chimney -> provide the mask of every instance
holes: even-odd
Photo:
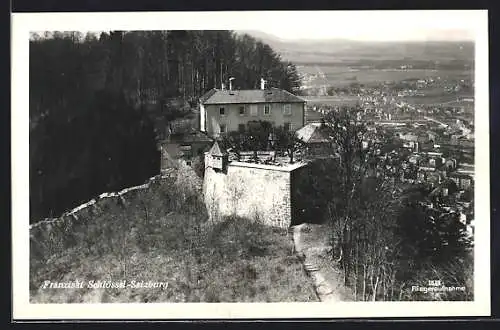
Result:
[[[236,79],[234,77],[230,77],[229,80],[229,89],[231,92],[232,88],[232,80]]]
[[[265,85],[266,81],[262,78],[261,79],[261,90],[264,90],[265,89]]]

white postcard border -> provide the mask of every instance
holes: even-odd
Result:
[[[306,12],[181,12],[129,13],[17,13],[12,15],[12,67],[11,71],[12,91],[12,189],[13,319],[217,319],[250,318],[331,318],[383,317],[484,316],[490,315],[490,239],[489,150],[488,17],[485,10],[455,11],[410,11]],[[331,303],[160,303],[128,304],[29,304],[29,100],[28,96],[29,68],[29,33],[38,31],[65,30],[93,31],[122,30],[218,29],[251,30],[257,26],[261,28],[270,22],[298,19],[302,22],[324,20],[325,29],[332,18],[346,15],[359,22],[376,17],[382,23],[392,19],[398,22],[411,21],[418,27],[419,22],[434,22],[429,28],[457,28],[451,24],[441,24],[451,15],[461,22],[460,28],[469,29],[474,34],[476,55],[475,62],[475,171],[476,181],[475,202],[476,208],[474,302],[353,302]]]

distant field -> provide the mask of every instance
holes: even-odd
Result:
[[[306,81],[306,85],[310,87],[316,87],[324,85],[337,86],[344,86],[356,82],[366,84],[387,81],[400,81],[413,78],[418,79],[433,77],[440,77],[443,79],[470,79],[474,77],[472,71],[458,70],[436,70],[414,69],[409,70],[383,69],[385,70],[368,68],[364,69],[354,69],[347,66],[305,65],[298,67],[299,72],[305,75],[320,75],[311,81]]]
[[[304,98],[307,102],[307,103],[312,105],[319,104],[340,105],[352,105],[356,104],[359,100],[359,98],[354,96],[339,97],[329,96],[304,96],[306,97],[301,97]]]
[[[474,106],[474,102],[462,101],[463,100],[457,101],[457,95],[434,95],[430,96],[424,96],[402,97],[398,99],[414,105],[440,105],[454,107],[463,107],[467,110],[468,109],[472,110]],[[312,106],[319,105],[339,106],[344,105],[350,106],[354,105],[359,101],[359,97],[349,96],[344,97],[322,96],[306,96],[302,97],[307,101],[307,104]]]
[[[427,61],[434,61],[438,60],[442,63],[451,62],[459,60],[464,61],[471,61],[474,57],[474,43],[452,42],[433,42],[408,43],[402,42],[380,43],[370,43],[335,40],[331,41],[288,44],[272,44],[273,48],[282,54],[283,57],[295,63],[320,63],[366,61],[386,61],[390,60],[395,61],[409,60],[420,63]]]

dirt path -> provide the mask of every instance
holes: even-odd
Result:
[[[343,277],[341,272],[328,255],[331,248],[328,243],[328,230],[325,225],[306,224],[302,224],[293,227],[293,238],[296,252],[300,255],[306,270],[309,275],[313,280],[316,291],[320,300],[326,302],[345,301],[349,301],[353,300],[349,291],[343,284]]]

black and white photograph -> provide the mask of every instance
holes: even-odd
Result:
[[[490,314],[489,221],[488,23],[486,11],[434,11],[330,11],[13,14],[13,77],[12,125],[13,137],[13,247],[14,313],[25,317],[101,318],[110,317],[204,318],[281,317],[452,316]]]

